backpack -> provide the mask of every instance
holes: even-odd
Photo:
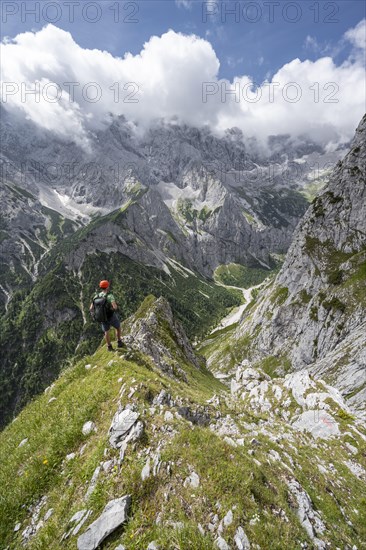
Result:
[[[107,295],[103,296],[98,296],[93,299],[93,317],[95,321],[100,322],[106,322],[112,316],[112,312],[109,304],[107,299]]]

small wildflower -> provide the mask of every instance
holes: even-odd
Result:
[[[47,465],[48,464],[48,460],[46,459],[44,459],[43,462],[44,465]]]

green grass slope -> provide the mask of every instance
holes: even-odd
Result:
[[[366,437],[355,427],[353,418],[344,411],[338,411],[341,435],[331,440],[313,440],[309,434],[297,432],[276,413],[276,419],[269,423],[270,413],[256,410],[247,399],[230,399],[228,390],[205,369],[182,362],[187,378],[186,382],[164,374],[151,357],[134,350],[121,354],[109,354],[102,345],[94,354],[77,361],[64,372],[48,391],[33,400],[0,435],[1,486],[0,519],[0,537],[3,546],[11,550],[22,548],[22,532],[31,525],[32,514],[35,528],[26,548],[40,550],[75,549],[77,538],[100,514],[109,500],[130,494],[132,501],[128,521],[105,540],[100,548],[113,550],[121,543],[129,550],[144,550],[152,540],[156,541],[162,550],[212,550],[221,521],[223,538],[233,547],[237,528],[242,527],[253,547],[280,549],[316,548],[299,520],[299,507],[288,488],[288,480],[296,478],[310,496],[314,509],[326,526],[322,537],[328,548],[362,546],[365,536],[365,481],[350,472],[346,462],[351,460],[347,442],[357,451],[352,458],[364,463]],[[122,463],[118,462],[119,452],[108,444],[108,430],[115,412],[128,405],[136,408],[144,425],[144,434],[136,443],[129,443]],[[61,540],[70,527],[70,518],[79,510],[91,510],[90,515],[78,534]],[[141,472],[150,456],[152,464],[154,456],[159,456],[159,468],[142,481]],[[94,490],[86,497],[94,471],[109,460],[109,468],[101,468]],[[140,318],[152,316],[154,301],[150,298],[139,311]],[[163,342],[172,341],[163,322],[156,336]],[[97,429],[86,436],[82,434],[83,423],[93,421]],[[159,405],[153,401],[164,389],[172,398]],[[185,481],[193,471],[200,479],[198,487],[193,487]],[[222,432],[211,428],[220,422],[226,427]],[[231,509],[232,520],[222,521]],[[198,412],[206,422],[195,422]],[[66,460],[69,453],[75,453],[74,459]],[[291,397],[290,411],[296,409]],[[34,516],[36,506],[40,503],[39,513]],[[183,411],[189,410],[192,422]]]
[[[146,267],[120,254],[107,254],[99,253],[87,258],[79,275],[67,269],[61,261],[41,277],[29,294],[18,293],[10,303],[7,315],[0,319],[0,347],[4,350],[0,375],[1,400],[0,411],[0,425],[4,425],[11,417],[13,411],[18,412],[30,398],[40,392],[56,378],[69,359],[76,355],[80,357],[95,350],[100,340],[101,331],[99,325],[92,322],[88,313],[90,302],[95,290],[95,285],[102,277],[111,280],[118,301],[120,318],[124,319],[133,313],[145,296],[151,293],[168,299],[175,313],[190,337],[201,337],[227,313],[228,309],[240,303],[241,297],[240,292],[226,289],[183,270],[173,270],[171,275],[152,267]]]

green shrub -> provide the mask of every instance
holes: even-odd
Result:
[[[270,300],[272,304],[276,304],[275,303],[279,306],[283,304],[286,300],[288,298],[289,292],[288,288],[286,287],[278,287],[272,294]]]
[[[337,412],[337,416],[343,420],[347,420],[347,421],[356,419],[354,418],[356,417],[346,411],[342,409],[339,409]]]
[[[333,285],[338,285],[342,283],[343,279],[343,271],[339,269],[337,269],[329,274],[328,278],[328,282]]]
[[[321,242],[318,238],[312,237],[309,235],[307,235],[305,241],[305,251],[310,255],[312,254],[320,248],[322,247],[322,243]]]
[[[322,306],[328,311],[333,310],[337,310],[342,312],[342,313],[346,310],[346,305],[336,297],[332,297],[330,300],[326,300],[322,302]]]
[[[318,307],[316,306],[312,306],[310,310],[310,314],[309,315],[310,319],[316,322],[318,321]]]
[[[307,289],[302,289],[299,294],[301,302],[304,304],[306,304],[310,302],[312,297],[306,290]]]
[[[313,202],[312,204],[315,217],[320,217],[324,215],[324,209],[321,197],[316,197]]]
[[[331,204],[336,204],[343,201],[342,197],[334,195],[335,194],[331,191],[327,191],[324,195],[325,198],[326,196]]]

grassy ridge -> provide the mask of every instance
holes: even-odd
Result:
[[[196,402],[202,402],[224,387],[207,372],[188,369],[189,385],[167,380],[148,358],[137,355],[135,360],[125,360],[107,353],[104,346],[92,356],[87,356],[73,367],[68,368],[50,390],[32,401],[8,427],[0,435],[0,461],[2,465],[0,479],[2,494],[0,518],[0,540],[9,544],[13,537],[12,531],[16,522],[24,520],[27,516],[27,507],[38,500],[42,495],[49,493],[49,505],[54,508],[53,518],[40,539],[42,548],[74,548],[75,543],[57,546],[57,542],[65,525],[65,518],[72,516],[72,510],[77,510],[85,491],[85,481],[89,479],[99,461],[103,459],[103,450],[107,443],[106,436],[110,422],[117,408],[118,392],[121,386],[120,377],[128,385],[140,385],[135,399],[141,400],[141,405],[148,405],[151,398],[165,388],[181,392],[184,385],[184,395]],[[112,488],[111,483],[99,488],[91,500],[90,505],[98,510],[102,509],[106,498],[126,484],[125,491],[132,491],[137,483],[135,471],[139,464],[132,466],[127,459],[127,468],[131,474],[130,480],[114,471],[113,480],[119,485]],[[95,421],[98,432],[89,437],[82,436],[82,425],[89,420]],[[69,463],[64,462],[66,454],[79,450],[84,443],[88,445],[82,456]],[[27,444],[19,448],[19,442],[28,437]],[[88,362],[92,365],[88,371],[85,367]],[[64,483],[72,478],[72,484]],[[114,364],[109,364],[112,356]],[[19,535],[13,539],[19,541]],[[57,398],[50,402],[50,398]]]
[[[324,537],[332,547],[359,544],[366,535],[364,484],[343,464],[349,457],[344,441],[358,446],[357,460],[361,462],[366,443],[350,427],[351,417],[339,417],[343,437],[314,444],[309,436],[294,431],[282,421],[277,424],[267,423],[268,413],[255,412],[244,400],[233,402],[223,399],[229,395],[227,389],[206,370],[198,370],[186,365],[188,383],[166,377],[147,357],[135,351],[128,359],[110,354],[103,347],[66,370],[48,392],[34,399],[0,435],[0,449],[2,498],[0,504],[0,538],[11,550],[21,548],[21,532],[29,523],[29,507],[47,495],[47,500],[38,519],[43,520],[47,510],[53,508],[53,513],[30,541],[28,548],[40,550],[76,549],[76,536],[60,542],[73,514],[82,509],[92,509],[92,514],[79,534],[97,518],[109,500],[127,494],[132,495],[132,506],[128,523],[113,533],[103,544],[104,550],[114,550],[117,544],[123,544],[130,550],[142,550],[154,539],[165,550],[212,550],[215,539],[206,528],[216,513],[222,519],[229,510],[233,510],[233,522],[224,529],[224,537],[231,545],[237,528],[243,526],[252,545],[280,550],[284,547],[299,550],[306,543],[311,549],[312,543],[299,521],[296,506],[285,484],[291,470],[310,496],[327,527]],[[144,436],[134,445],[129,445],[122,466],[115,464],[108,473],[101,471],[94,491],[87,500],[86,492],[96,467],[103,461],[116,459],[119,453],[108,445],[108,428],[120,402],[124,405],[134,403],[145,426]],[[176,414],[178,408],[166,406],[151,408],[153,399],[164,388],[174,399],[179,398],[192,409],[208,410],[212,422],[229,414],[244,436],[244,445],[234,447],[207,427],[192,424]],[[161,467],[159,473],[142,481],[141,472],[147,460],[147,449],[156,451],[160,447]],[[198,475],[201,483],[195,489],[183,482],[193,469]],[[82,433],[83,422],[95,421],[97,431],[85,437]],[[316,465],[331,463],[335,469],[327,475],[322,474]],[[206,401],[214,395],[219,396],[219,404],[208,406]],[[292,437],[276,438],[276,429],[284,431]],[[272,460],[269,455],[275,451],[282,456],[283,461]],[[163,419],[168,410],[174,414],[170,421]],[[66,462],[65,457],[73,451],[75,459]],[[176,529],[168,522],[181,522],[181,528]],[[16,522],[22,523],[19,532],[13,532]],[[18,444],[26,437],[29,441],[19,449]],[[203,535],[198,528],[198,523],[205,527]],[[254,430],[256,443],[251,445]],[[119,397],[122,384],[126,388]],[[129,398],[131,388],[136,391]],[[353,523],[347,524],[345,517]]]
[[[30,398],[40,392],[55,379],[61,370],[75,354],[79,357],[96,349],[100,341],[101,333],[99,325],[92,322],[88,313],[90,302],[99,280],[105,278],[110,280],[120,308],[119,312],[122,320],[132,314],[147,295],[151,293],[168,299],[175,315],[182,323],[189,337],[201,337],[225,315],[229,309],[241,303],[241,292],[229,290],[187,272],[171,269],[171,275],[152,267],[143,266],[120,254],[106,254],[100,253],[87,257],[79,277],[59,262],[40,279],[28,295],[19,293],[10,304],[8,314],[0,320],[0,346],[4,349],[0,383],[1,392],[0,421],[2,425],[11,418],[13,410],[19,411]],[[22,342],[22,347],[13,344]]]

